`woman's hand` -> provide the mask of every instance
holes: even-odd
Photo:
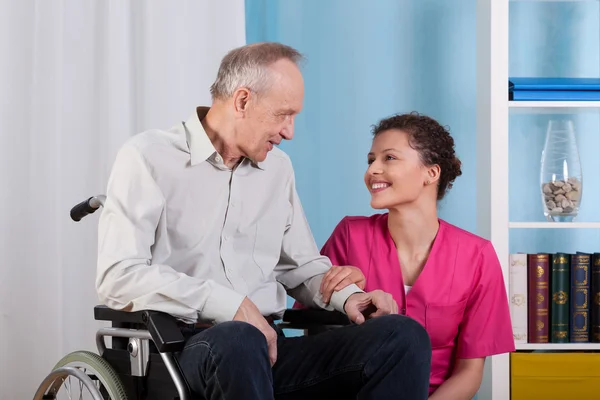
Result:
[[[328,304],[334,291],[338,291],[353,283],[357,285],[362,290],[364,290],[366,281],[365,276],[359,268],[352,266],[333,266],[325,275],[322,281],[320,289],[324,303]]]

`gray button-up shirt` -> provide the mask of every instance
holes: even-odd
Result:
[[[333,295],[328,307],[321,300],[319,288],[323,275],[331,266],[329,259],[319,254],[296,192],[292,166],[287,154],[275,147],[263,162],[254,163],[246,158],[233,170],[225,166],[199,121],[207,114],[208,108],[199,108],[188,120],[168,130],[150,130],[134,136],[119,150],[109,179],[105,206],[99,221],[98,271],[96,284],[100,300],[111,308],[135,311],[145,309],[164,311],[190,324],[197,321],[217,323],[232,320],[245,295],[255,303],[263,315],[280,317],[286,306],[286,292],[307,305],[342,311],[346,299],[353,293],[362,291],[354,284]]]

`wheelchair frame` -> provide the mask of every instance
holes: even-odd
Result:
[[[187,326],[172,316],[162,312],[150,310],[131,312],[111,309],[103,305],[94,306],[94,320],[110,321],[112,326],[99,329],[96,334],[96,342],[98,353],[115,371],[115,375],[126,388],[125,393],[129,400],[139,400],[128,397],[133,392],[149,390],[147,379],[151,373],[158,377],[162,377],[161,365],[157,365],[156,351],[166,368],[179,400],[190,400],[191,392],[177,361],[175,354],[183,349],[186,340],[180,328]],[[349,319],[341,312],[315,309],[286,309],[282,321],[276,325],[282,329],[293,329],[304,330],[305,334],[312,335],[334,328],[350,324]],[[37,389],[33,400],[54,399],[64,380],[68,377],[72,376],[80,380],[90,391],[94,400],[105,400],[89,376],[77,368],[71,367],[59,367],[50,372]],[[86,216],[93,213],[104,205],[106,196],[98,195],[89,198],[74,206],[70,212],[71,219],[77,222]],[[113,337],[113,346],[107,349],[105,337]],[[154,359],[154,369],[158,368],[157,372],[148,370]],[[123,360],[124,350],[129,354],[129,360]],[[127,383],[122,379],[127,376]],[[143,385],[141,389],[135,386]]]

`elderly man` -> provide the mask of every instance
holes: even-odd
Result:
[[[149,130],[131,138],[118,153],[108,184],[106,205],[100,220],[97,289],[101,300],[109,307],[134,311],[148,308],[165,312],[195,327],[178,359],[194,395],[209,399],[314,399],[329,396],[366,399],[427,399],[431,349],[427,333],[417,322],[397,314],[397,307],[390,295],[380,291],[365,293],[355,283],[365,279],[351,267],[339,267],[332,274],[330,260],[319,254],[298,198],[290,158],[275,145],[294,136],[294,117],[301,111],[303,102],[303,80],[298,64],[302,56],[290,47],[275,43],[259,43],[235,49],[224,57],[211,90],[213,101],[211,107],[198,107],[190,118],[167,130]],[[313,336],[286,338],[272,321],[280,317],[286,305],[286,293],[308,306],[345,312],[356,324]]]

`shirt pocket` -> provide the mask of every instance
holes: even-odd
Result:
[[[456,338],[464,315],[467,299],[465,299],[455,303],[443,304],[428,304],[426,307],[425,317],[426,329],[430,337],[432,348],[437,348],[453,346]]]

